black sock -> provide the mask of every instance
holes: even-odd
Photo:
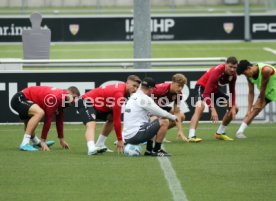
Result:
[[[151,152],[153,148],[153,141],[152,140],[148,140],[147,143],[146,150],[150,151]]]
[[[155,152],[156,152],[161,149],[161,147],[162,143],[155,142],[155,146],[153,150]]]

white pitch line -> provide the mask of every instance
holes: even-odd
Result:
[[[172,166],[170,160],[166,157],[158,157],[158,161],[160,162],[160,165],[164,173],[165,179],[166,179],[169,186],[169,188],[173,196],[173,200],[176,201],[188,201],[187,197],[183,189],[179,180],[176,175],[175,171]]]
[[[270,52],[275,55],[276,55],[276,50],[266,47],[264,47],[263,50]]]

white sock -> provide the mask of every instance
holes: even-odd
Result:
[[[102,134],[100,134],[96,143],[96,146],[99,147],[104,145],[105,144],[105,140],[108,138]]]
[[[195,136],[195,129],[189,129],[189,138],[191,138]]]
[[[31,139],[34,144],[39,144],[41,142],[39,138],[36,136],[35,136]]]
[[[24,134],[24,135],[21,145],[24,146],[27,144],[29,144],[31,137],[32,136],[28,134]]]
[[[244,131],[248,126],[246,123],[242,122],[241,126],[240,127],[237,132],[238,133],[243,133]]]
[[[95,145],[94,141],[88,141],[87,143],[88,151],[91,151],[95,149]]]
[[[221,124],[218,129],[216,133],[219,134],[224,134],[225,132],[225,130],[227,126],[225,126],[222,124]]]

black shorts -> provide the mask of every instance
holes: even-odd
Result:
[[[162,109],[170,113],[172,109],[173,108],[169,106],[165,106],[163,107],[159,107]]]
[[[265,98],[266,105],[271,102],[271,100],[267,98]]]
[[[78,105],[77,110],[80,115],[83,122],[85,124],[92,121],[96,121],[96,119],[107,120],[108,116],[112,114],[111,112],[98,112],[93,105],[90,100],[83,99],[79,99],[78,101]]]
[[[195,103],[200,100],[204,100],[204,99],[202,95],[204,91],[205,88],[203,86],[197,85],[195,87],[195,92],[194,96],[195,100],[194,103]],[[222,98],[228,101],[229,100],[229,96],[224,93],[224,92],[219,91],[215,93],[214,92],[213,98],[214,96],[214,100],[211,100],[215,103],[217,99]]]
[[[140,128],[136,135],[129,139],[125,139],[125,143],[128,144],[138,144],[143,143],[153,138],[157,133],[160,128],[160,123],[158,119],[157,119],[153,121],[148,123],[143,124]]]
[[[15,94],[11,100],[11,106],[17,113],[18,111],[19,116],[21,120],[26,120],[30,118],[28,113],[30,108],[34,103],[26,99],[26,98],[23,92],[19,92]]]

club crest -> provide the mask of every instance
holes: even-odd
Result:
[[[224,23],[223,25],[224,31],[228,34],[229,34],[233,31],[234,27],[234,23]]]
[[[69,29],[72,35],[76,35],[79,31],[79,24],[70,24],[69,27]]]

